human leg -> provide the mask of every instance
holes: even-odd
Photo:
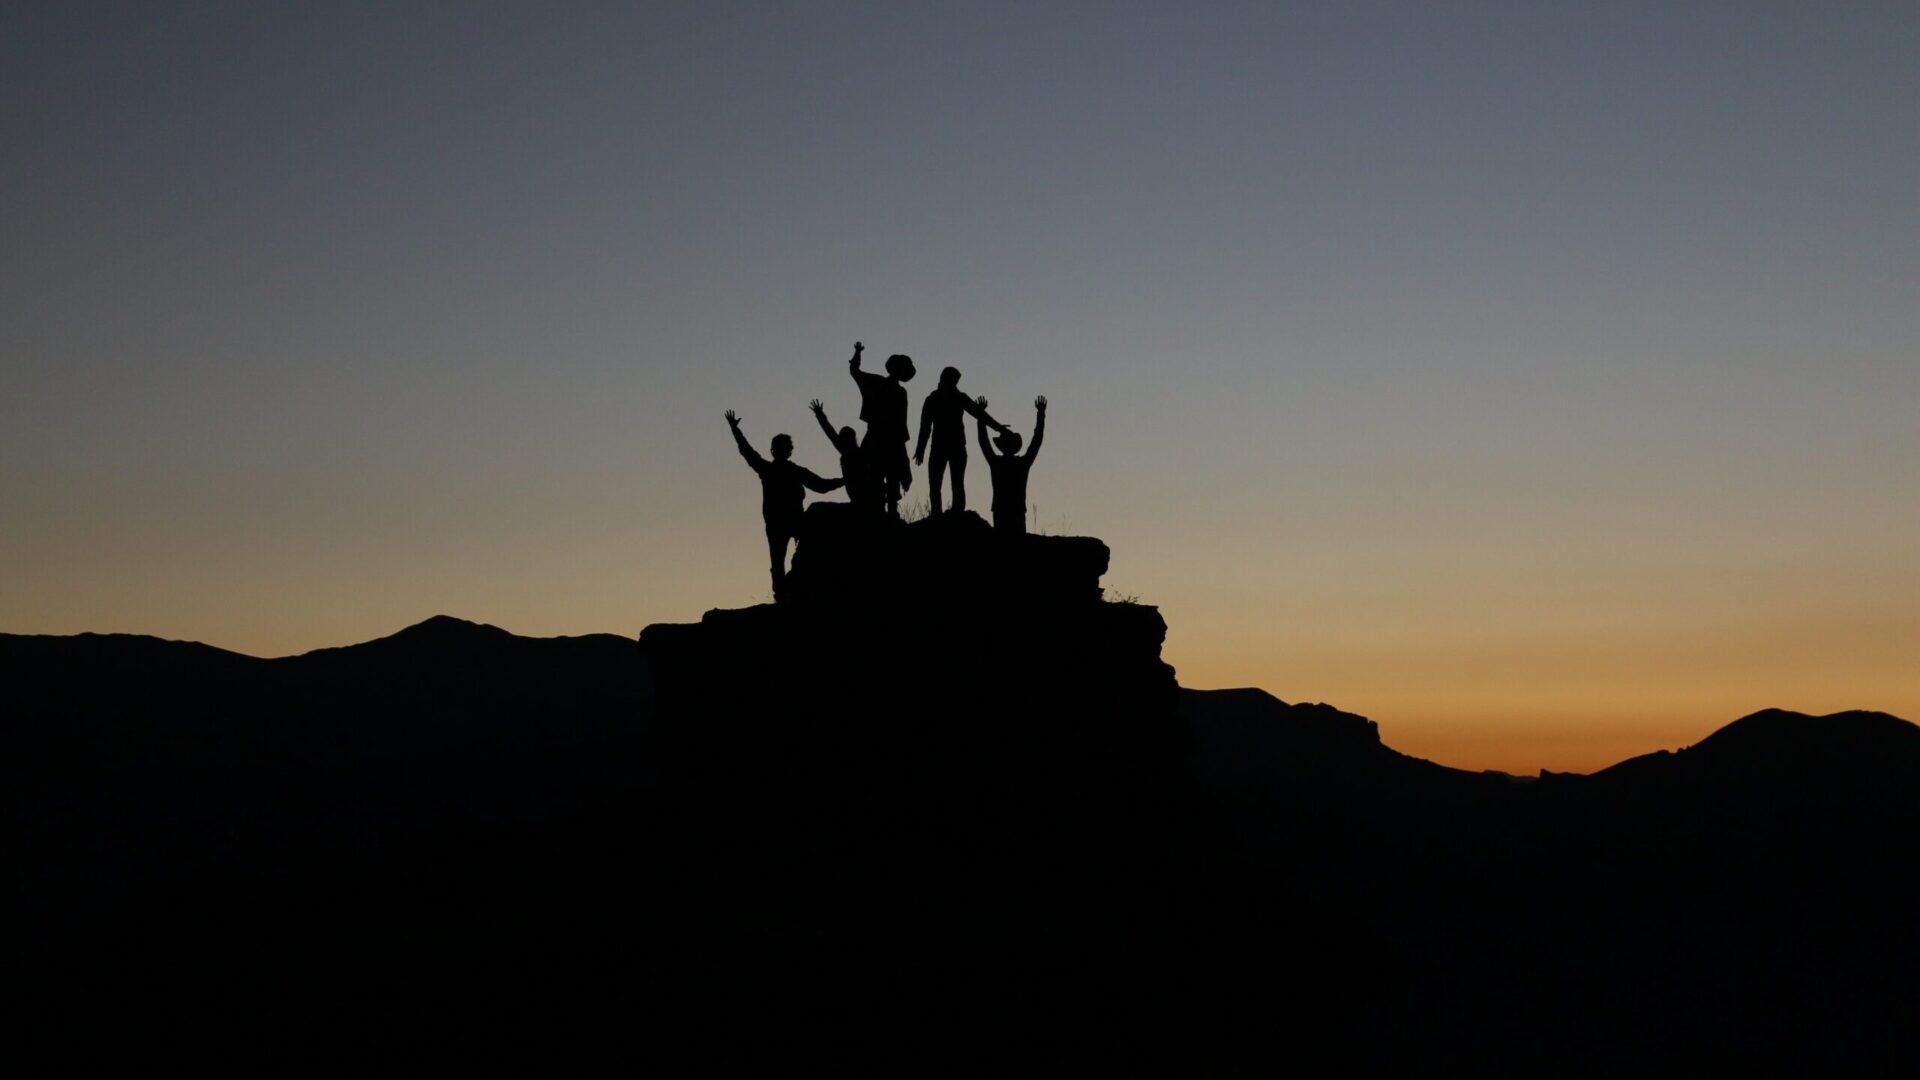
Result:
[[[787,530],[769,526],[766,532],[769,550],[773,594],[776,601],[780,598],[783,591],[790,534]]]
[[[897,508],[902,488],[900,477],[904,471],[905,459],[905,443],[901,442],[896,446],[885,441],[870,430],[861,447],[869,465],[875,499],[888,516],[898,516]]]
[[[937,444],[932,449],[929,461],[928,483],[929,515],[939,515],[942,511],[941,491],[943,476],[947,469],[949,462],[946,451]],[[963,506],[956,496],[956,511]]]
[[[963,447],[953,452],[947,461],[951,473],[952,507],[957,512],[966,510],[966,494],[964,484],[964,477],[967,465],[968,457]]]
[[[907,452],[905,440],[891,446],[886,450],[890,474],[888,482],[888,510],[890,515],[898,517],[898,506],[903,493],[911,486],[910,461]]]

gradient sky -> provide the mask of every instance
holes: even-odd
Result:
[[[738,407],[756,444],[788,430],[804,464],[835,469],[805,401],[853,422],[850,342],[917,357],[914,407],[945,363],[1024,431],[1036,392],[1053,399],[1049,438],[1030,487],[1040,530],[1101,535],[1115,550],[1107,585],[1160,606],[1172,626],[1165,653],[1189,687],[1250,685],[1371,715],[1394,747],[1465,767],[1584,769],[1688,742],[1755,708],[1879,708],[1920,720],[1920,6],[1903,3],[1528,3],[1505,4],[150,4],[6,4],[0,18],[0,631],[136,631],[273,655],[368,639],[442,611],[532,635],[621,632],[767,598],[756,481],[734,454],[720,412]]]

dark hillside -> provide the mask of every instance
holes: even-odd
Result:
[[[440,1060],[697,1060],[714,1072],[820,1063],[855,1072],[1089,1071],[1263,1076],[1323,1060],[1400,1073],[1721,1074],[1739,1068],[1893,1076],[1915,1061],[1920,1013],[1920,728],[1881,713],[1756,713],[1683,750],[1645,755],[1590,776],[1469,774],[1394,752],[1366,718],[1253,690],[1182,691],[1159,653],[1166,628],[1155,608],[1100,599],[1108,549],[1092,538],[1001,537],[970,513],[902,525],[824,505],[809,512],[784,600],[619,637],[530,639],[442,615],[378,641],[270,661],[131,635],[0,636],[10,752],[0,756],[0,891],[18,934],[9,973],[33,994],[21,1018],[57,1038],[110,1029],[146,1045],[316,1047],[351,1056],[399,1041]]]

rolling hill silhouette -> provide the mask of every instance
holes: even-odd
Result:
[[[1393,751],[1366,718],[1253,690],[1183,690],[1158,654],[1166,627],[1155,608],[1101,599],[1108,550],[1097,539],[998,535],[968,512],[902,526],[823,505],[808,511],[785,601],[619,636],[534,639],[441,615],[376,641],[271,660],[134,635],[0,636],[9,744],[0,761],[4,893],[20,937],[14,981],[33,990],[24,1018],[51,1034],[109,1029],[160,1044],[322,1045],[347,1055],[395,1040],[450,1056],[697,1055],[704,1071],[808,1062],[868,1071],[970,1072],[1007,1061],[1135,1072],[1273,1072],[1333,1060],[1348,1069],[1585,1074],[1723,1072],[1732,1066],[1901,1072],[1918,1044],[1920,728],[1884,713],[1753,713],[1684,750],[1645,755],[1590,775],[1465,773]]]

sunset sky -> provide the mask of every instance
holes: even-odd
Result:
[[[1039,392],[1054,403],[1030,490],[1039,531],[1099,535],[1114,548],[1108,587],[1160,606],[1171,627],[1165,654],[1188,687],[1254,686],[1372,716],[1393,747],[1464,768],[1581,770],[1691,742],[1750,710],[1871,708],[1920,717],[1920,4],[1552,3],[1478,4],[12,4],[0,9],[0,632],[142,632],[272,656],[373,638],[442,612],[532,635],[620,632],[768,598],[757,483],[734,453],[721,413],[736,407],[756,445],[790,431],[804,465],[837,470],[805,402],[854,423],[850,344],[916,357],[913,409],[947,363],[1023,432]],[[987,470],[975,459],[972,501],[987,504]]]

